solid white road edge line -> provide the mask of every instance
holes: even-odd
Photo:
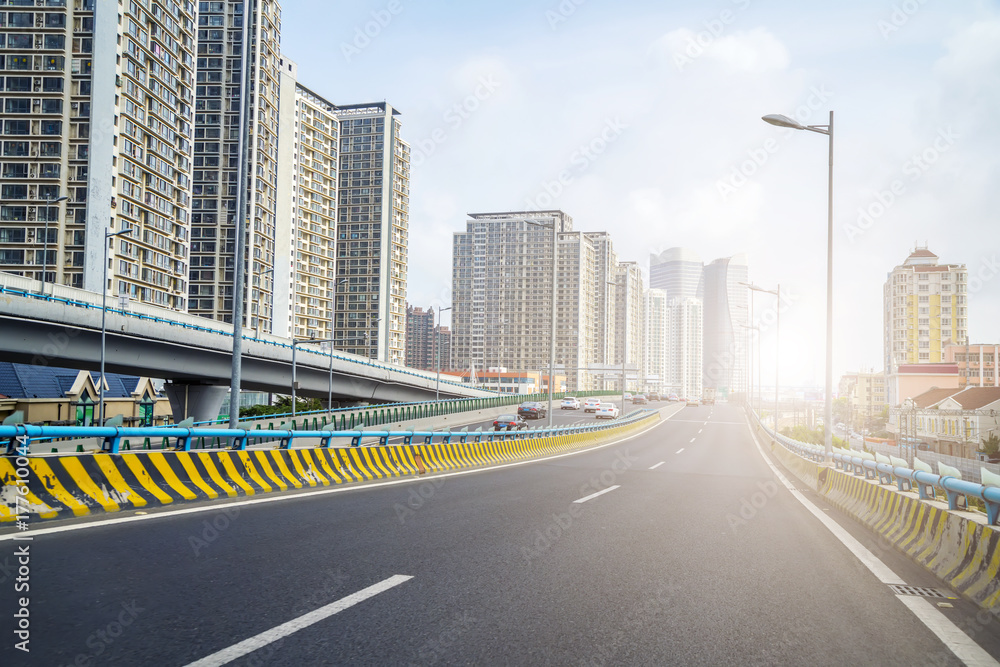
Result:
[[[970,667],[991,666],[1000,665],[997,661],[970,638],[941,612],[933,607],[926,600],[909,596],[895,596],[965,664]],[[823,524],[868,569],[883,583],[889,585],[896,584],[907,585],[904,581],[835,521],[825,514],[792,485],[786,477],[779,471],[761,445],[748,422],[746,426],[752,439],[765,462],[779,480],[799,502]]]
[[[573,501],[576,504],[581,504],[605,494],[617,489],[620,488],[620,485],[614,485],[603,490],[590,495],[580,499]]]
[[[665,462],[659,462],[651,467],[650,470],[654,470],[660,467],[660,466],[664,465]]]
[[[234,507],[243,507],[302,498],[402,484],[473,474],[511,467],[554,460],[621,444],[645,434],[671,420],[673,413],[655,424],[622,439],[588,448],[537,459],[533,459],[427,476],[406,477],[371,483],[347,486],[341,486],[300,493],[283,493],[234,502],[218,504],[211,502],[203,506],[159,512],[153,512],[149,514],[91,521],[47,528],[36,528],[32,527],[29,534],[33,537],[115,525],[197,513],[221,511]],[[0,536],[0,542],[11,541],[18,538],[23,539],[24,533],[14,532]]]
[[[369,587],[250,638],[189,664],[187,667],[220,667],[294,633],[351,607],[376,595],[408,581],[412,576],[396,575]]]

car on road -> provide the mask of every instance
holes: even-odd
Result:
[[[689,407],[695,406],[699,406],[700,403],[698,399],[690,399],[686,400],[686,406]]]
[[[626,400],[631,400],[633,396],[631,393],[625,393],[623,397]]]
[[[577,398],[573,397],[567,397],[562,400],[560,405],[560,409],[565,410],[579,410],[581,407],[581,403]]]
[[[504,430],[508,431],[515,430],[522,430],[528,426],[526,421],[518,415],[509,414],[499,416],[494,420],[493,425],[494,431],[499,431]]]
[[[595,417],[598,419],[605,418],[613,419],[618,418],[620,411],[617,405],[610,403],[601,403],[599,408],[597,409]]]
[[[541,419],[547,417],[547,409],[542,403],[536,402],[524,402],[518,407],[517,414],[522,417],[536,419]]]
[[[648,402],[659,402],[663,400],[658,392],[650,392],[647,396]]]
[[[632,403],[635,405],[644,405],[648,403],[648,402],[645,396],[641,394],[636,394],[632,399]]]
[[[598,398],[587,398],[584,403],[583,407],[585,412],[594,412],[598,409],[601,404],[601,400]]]
[[[677,402],[680,400],[677,394],[673,393],[670,393],[667,399],[670,402]]]

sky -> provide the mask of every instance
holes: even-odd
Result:
[[[913,0],[651,2],[595,0],[460,2],[285,0],[282,5],[282,52],[298,64],[300,82],[338,105],[386,100],[401,112],[402,136],[412,147],[408,300],[414,306],[449,306],[452,234],[464,230],[467,213],[556,208],[572,215],[577,231],[610,231],[619,257],[648,267],[649,255],[676,246],[690,248],[705,261],[747,252],[752,282],[788,295],[781,311],[780,346],[766,323],[760,344],[765,386],[779,346],[782,384],[822,386],[825,369],[828,136],[767,125],[760,116],[781,113],[808,125],[825,125],[834,111],[834,374],[882,367],[882,288],[887,274],[917,246],[926,246],[945,262],[968,265],[970,342],[1000,342],[1000,224],[994,199],[1000,175],[1000,2]],[[757,294],[757,313],[766,312],[774,297]]]

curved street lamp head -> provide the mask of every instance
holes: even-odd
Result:
[[[787,127],[801,130],[807,128],[794,120],[782,114],[769,114],[762,117],[762,120],[770,124],[782,127]]]

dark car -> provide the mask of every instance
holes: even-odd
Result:
[[[525,402],[520,405],[518,409],[517,414],[526,418],[541,419],[547,416],[547,409],[542,403],[536,402]]]
[[[659,394],[660,393],[654,392],[650,392],[647,397],[649,402],[659,402],[662,400]]]
[[[508,414],[504,415],[500,415],[494,420],[493,425],[495,431],[505,430],[509,431],[514,430],[520,430],[527,427],[527,422],[519,415]]]
[[[647,404],[648,402],[645,396],[641,394],[635,394],[632,399],[632,403],[638,405],[640,404],[643,405]]]

